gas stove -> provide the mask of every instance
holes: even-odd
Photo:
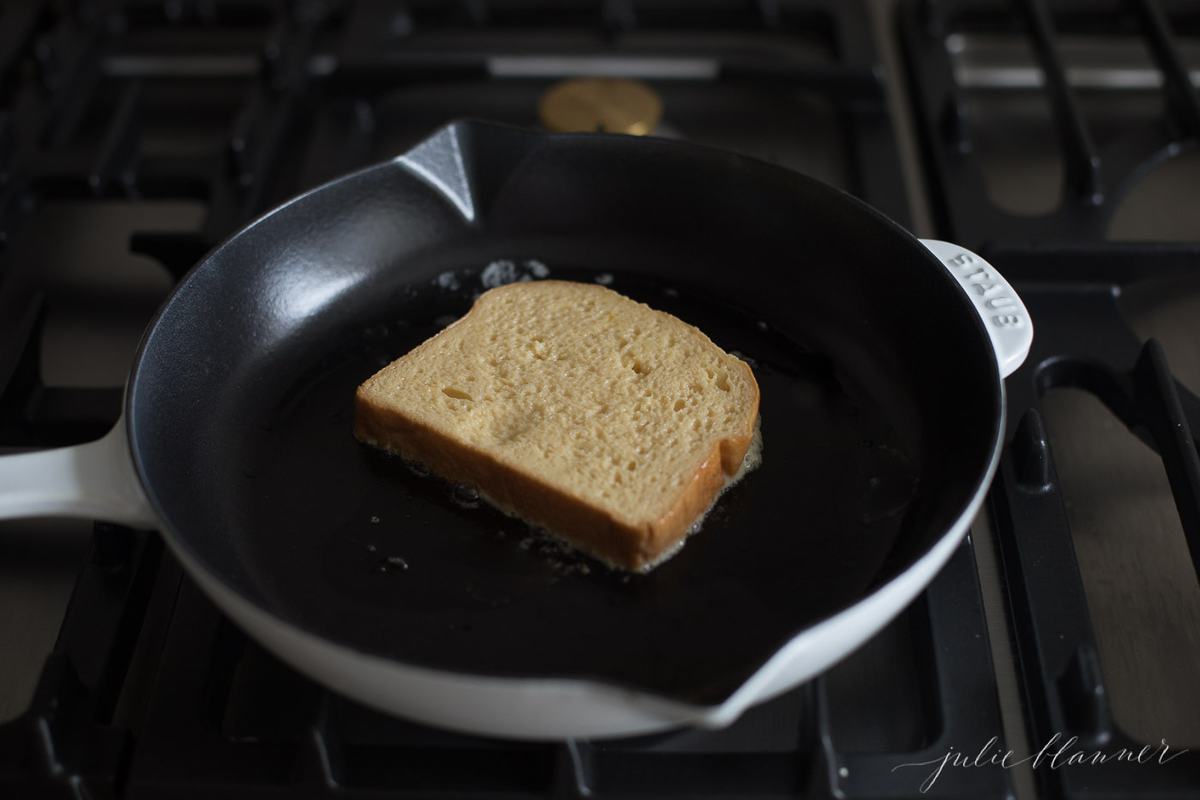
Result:
[[[245,637],[196,588],[155,534],[98,523],[23,520],[0,526],[0,796],[97,797],[587,797],[1193,797],[1200,787],[1199,737],[1195,664],[1200,662],[1200,477],[1194,433],[1200,425],[1200,299],[1195,146],[1200,130],[1200,16],[1184,3],[917,2],[434,2],[218,0],[57,3],[0,3],[0,453],[83,442],[104,433],[119,416],[122,384],[141,331],[180,275],[233,230],[284,199],[335,176],[401,152],[447,120],[472,117],[532,127],[572,125],[685,139],[769,160],[844,188],[915,231],[977,248],[1019,287],[1037,327],[1033,355],[1008,382],[1008,443],[987,511],[932,586],[881,635],[823,676],[751,711],[730,727],[615,740],[514,743],[444,733],[370,711],[297,675]],[[595,77],[635,89],[629,105],[590,117],[555,109],[555,90],[586,94]],[[1169,747],[1167,759],[1053,766],[1050,756],[1072,736],[1085,754]]]

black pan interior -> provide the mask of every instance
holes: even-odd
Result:
[[[995,365],[981,327],[960,292],[907,233],[845,195],[806,178],[735,156],[683,145],[606,136],[546,136],[464,123],[440,133],[412,168],[385,163],[302,197],[225,243],[190,274],[147,335],[129,394],[130,439],[143,481],[173,535],[216,575],[245,597],[296,625],[364,651],[448,670],[491,675],[592,677],[703,704],[721,701],[792,635],[860,599],[923,554],[960,515],[985,473],[1001,418]],[[371,373],[467,311],[474,296],[494,279],[542,277],[601,282],[697,325],[719,344],[748,358],[762,387],[763,464],[723,498],[679,555],[649,575],[624,575],[554,546],[463,492],[357,443],[351,436],[353,390]]]

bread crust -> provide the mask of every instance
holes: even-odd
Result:
[[[654,566],[686,537],[689,529],[711,506],[730,478],[737,473],[751,444],[758,419],[759,390],[749,366],[738,360],[753,387],[753,401],[747,414],[744,434],[716,440],[663,515],[642,525],[631,525],[582,498],[549,484],[515,466],[501,462],[492,453],[446,435],[395,408],[379,402],[370,395],[370,380],[361,385],[356,393],[354,435],[360,441],[424,465],[443,478],[477,488],[494,505],[552,533],[612,566],[639,572]],[[465,322],[477,306],[455,324]]]

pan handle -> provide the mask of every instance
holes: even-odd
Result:
[[[921,243],[937,257],[962,288],[975,307],[989,335],[996,355],[1001,377],[1006,378],[1018,369],[1029,354],[1033,337],[1033,325],[1028,310],[1014,289],[995,268],[980,256],[960,246],[940,240],[920,239]]]
[[[39,517],[79,517],[100,519],[143,528],[160,527],[157,518],[142,490],[130,457],[123,416],[110,432],[100,439],[83,445],[19,454],[0,456],[0,519]]]

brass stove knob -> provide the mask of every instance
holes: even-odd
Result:
[[[652,134],[662,116],[662,104],[658,95],[649,85],[637,80],[607,78],[578,78],[561,81],[548,88],[539,101],[539,115],[542,123],[547,129],[557,132],[602,132],[641,135]]]

